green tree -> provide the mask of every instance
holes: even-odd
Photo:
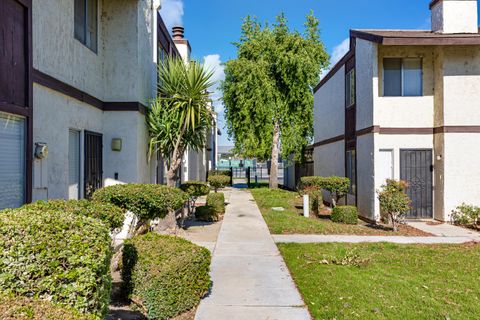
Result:
[[[310,142],[313,134],[313,88],[320,79],[321,70],[328,66],[329,57],[319,36],[319,22],[312,13],[306,19],[304,34],[288,29],[286,17],[282,13],[277,17],[277,21],[273,26],[260,24],[255,18],[247,17],[244,21],[240,41],[235,44],[237,48],[237,58],[226,63],[226,77],[222,85],[228,134],[233,137],[237,152],[247,157],[255,157],[262,160],[271,159],[270,188],[278,188],[278,162],[280,150],[284,157],[293,154],[300,155],[305,146]]]
[[[168,58],[159,68],[159,96],[151,104],[146,118],[149,135],[149,160],[155,152],[159,152],[166,160],[167,166],[167,185],[174,187],[178,178],[178,172],[186,149],[197,151],[205,147],[207,130],[213,125],[213,110],[208,89],[214,84],[211,80],[213,72],[194,60],[186,64],[181,58]]]
[[[387,218],[392,225],[394,231],[396,232],[398,229],[398,225],[402,216],[408,212],[411,208],[411,201],[406,193],[407,183],[404,181],[399,181],[387,179],[386,184],[382,186],[380,191],[378,191],[378,197],[380,204],[381,212],[384,217]]]

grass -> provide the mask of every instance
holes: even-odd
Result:
[[[402,245],[381,243],[375,244],[280,244],[279,248],[306,303],[314,319],[478,319],[480,314],[480,279],[479,275],[480,245],[476,244],[456,245]]]
[[[330,216],[326,216],[306,218],[302,216],[302,209],[298,209],[296,206],[298,200],[298,194],[294,192],[283,190],[271,190],[262,186],[261,188],[252,188],[250,190],[254,197],[272,234],[331,234],[338,235],[342,234],[359,235],[409,235],[422,236],[426,234],[416,229],[406,226],[402,226],[398,232],[393,232],[390,228],[386,228],[379,226],[374,226],[360,220],[358,225],[348,225],[335,223],[330,220]],[[286,211],[273,211],[272,207],[283,207]]]

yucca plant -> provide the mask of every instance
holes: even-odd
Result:
[[[149,132],[149,160],[154,152],[159,152],[167,161],[167,184],[174,187],[178,178],[177,173],[186,149],[197,151],[203,148],[206,142],[206,131],[213,126],[213,111],[208,90],[214,83],[212,82],[213,70],[207,70],[200,62],[193,61],[186,63],[180,58],[170,57],[160,65],[158,71],[159,79],[158,96],[151,104],[146,118]]]

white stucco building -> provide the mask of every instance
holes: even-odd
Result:
[[[315,176],[337,175],[351,177],[352,187],[346,201],[358,206],[360,214],[369,220],[379,220],[380,210],[376,191],[390,178],[406,180],[409,184],[408,193],[413,202],[408,218],[432,218],[448,222],[452,210],[463,202],[480,205],[480,168],[477,164],[480,154],[480,40],[477,12],[477,0],[434,0],[430,5],[432,16],[432,30],[351,30],[350,50],[321,81],[315,90],[315,139],[314,150]]]
[[[150,100],[157,96],[157,62],[168,55],[180,56],[186,47],[191,50],[187,40],[183,39],[172,39],[159,14],[160,0],[2,0],[0,6],[0,102],[0,208],[15,207],[31,201],[56,198],[74,199],[88,197],[95,190],[106,185],[123,182],[162,183],[162,163],[155,158],[147,161],[148,134],[145,124],[145,112]],[[214,156],[205,151],[188,163],[185,172],[192,171],[198,172],[191,179],[205,179],[205,167]]]

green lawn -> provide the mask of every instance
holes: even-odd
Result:
[[[376,244],[280,244],[279,248],[306,303],[315,319],[480,319],[480,245],[401,245],[380,243]]]
[[[340,234],[363,235],[413,235],[417,236],[428,235],[413,228],[402,226],[399,231],[395,233],[391,230],[372,226],[360,220],[358,225],[348,225],[333,223],[328,216],[306,218],[302,216],[302,209],[295,206],[297,204],[301,204],[301,199],[298,198],[298,193],[282,190],[271,190],[267,188],[262,187],[250,189],[256,201],[272,234]],[[272,207],[282,207],[286,209],[283,212],[273,211]]]

